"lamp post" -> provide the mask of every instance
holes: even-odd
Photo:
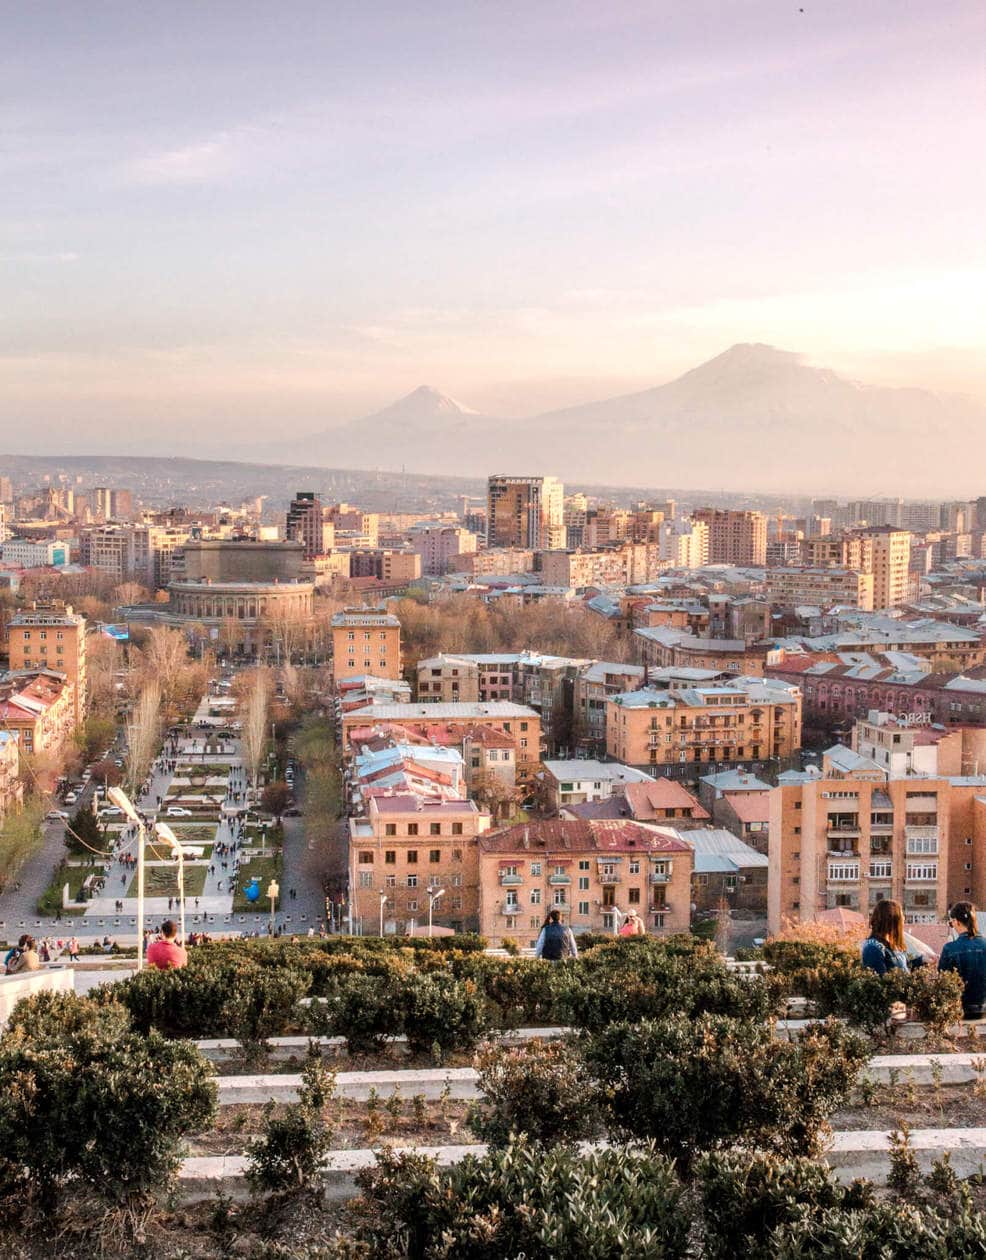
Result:
[[[432,915],[434,903],[444,896],[446,890],[444,888],[438,889],[429,888],[427,892],[429,903],[428,935],[430,939],[433,934],[433,930]]]
[[[155,823],[155,830],[158,837],[170,846],[177,859],[178,865],[179,908],[180,920],[180,938],[182,945],[186,945],[185,921],[184,851],[173,831],[165,822]]]
[[[276,900],[279,894],[279,885],[275,880],[271,879],[268,886],[266,895],[269,897],[271,906],[270,917],[270,934],[273,938],[274,931],[275,911]]]
[[[385,891],[380,891],[379,895],[380,899],[380,933],[381,939],[384,935],[384,914],[386,905],[389,897]]]
[[[137,929],[137,972],[143,969],[144,947],[143,933],[144,925],[144,894],[146,829],[144,821],[127,795],[120,787],[108,787],[106,796],[138,827],[137,884],[137,907],[136,911]]]

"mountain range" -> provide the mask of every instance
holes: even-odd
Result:
[[[739,344],[677,378],[654,388],[519,419],[485,415],[426,385],[380,411],[264,452],[281,463],[296,459],[332,467],[483,476],[492,472],[553,473],[570,482],[671,485],[784,492],[900,493],[914,497],[971,492],[977,488],[963,471],[986,456],[986,408],[968,398],[916,389],[864,385],[804,362],[797,354],[760,344]]]

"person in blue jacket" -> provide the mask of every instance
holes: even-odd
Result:
[[[986,939],[978,933],[976,911],[972,903],[963,901],[954,904],[949,912],[949,922],[957,936],[943,947],[938,966],[940,971],[956,970],[964,981],[964,991],[962,1000],[964,1019],[977,1019],[982,1017],[986,1008]]]
[[[900,903],[892,899],[880,899],[873,908],[870,919],[871,934],[862,946],[861,959],[863,966],[882,976],[895,969],[907,972],[909,968],[905,944],[903,913]]]

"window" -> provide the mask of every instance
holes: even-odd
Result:
[[[408,911],[417,911],[418,907],[418,903],[417,899],[409,899],[407,903],[407,907]]]
[[[412,888],[417,888],[417,874],[407,875],[407,887]]]
[[[441,835],[441,823],[430,823],[430,835],[435,836]]]
[[[418,856],[417,850],[407,850],[406,859],[408,864],[417,864]]]
[[[385,836],[391,837],[397,835],[397,825],[393,823],[387,823],[385,826]]]
[[[709,883],[709,875],[706,873],[698,873],[693,876],[694,882],[697,887],[706,887]]]
[[[362,865],[372,865],[374,861],[374,855],[372,851],[360,851],[359,856],[359,863]]]
[[[640,904],[641,898],[639,888],[630,888],[628,891],[628,904]]]
[[[553,874],[556,875],[564,875],[567,873],[565,865],[561,864],[555,864]]]
[[[579,891],[588,891],[590,886],[589,876],[578,876],[578,887]]]
[[[453,822],[452,825],[451,831],[453,835],[463,835],[463,824],[460,822]],[[461,849],[459,852],[461,859]]]
[[[907,863],[905,876],[906,880],[931,881],[936,881],[938,877],[938,863]]]
[[[385,853],[385,864],[392,865],[396,864],[396,850],[387,850]]]
[[[553,895],[553,904],[556,906],[564,906],[566,897],[565,891],[562,889],[557,889]]]
[[[636,875],[640,873],[640,864],[639,860],[631,860],[628,865],[628,873],[631,875]]]
[[[541,862],[531,862],[531,876],[540,876],[542,873],[542,866]]]
[[[520,730],[525,733],[528,729],[528,722],[524,721],[520,721]]]
[[[578,911],[579,915],[588,916],[590,911],[589,901],[580,901],[578,904]]]
[[[451,853],[451,857],[453,862],[462,862],[463,851],[460,849],[452,849]]]
[[[581,871],[589,871],[591,867],[590,861],[584,859],[580,860],[579,859],[578,868]]]
[[[407,834],[410,836],[418,836],[418,823],[408,823]]]
[[[454,874],[447,877],[448,884],[453,887],[461,887],[463,878],[461,874]]]
[[[542,890],[537,888],[531,890],[530,899],[532,905],[540,905],[542,901]]]
[[[429,852],[429,862],[433,864],[440,862],[442,854],[440,849],[431,849]]]
[[[397,879],[395,875],[387,875],[386,878],[386,888],[395,888],[397,885]]]
[[[359,874],[359,886],[362,888],[372,888],[373,880],[372,872],[366,871],[367,872],[361,871]]]

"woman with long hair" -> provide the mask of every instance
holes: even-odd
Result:
[[[871,936],[863,943],[861,959],[863,966],[882,976],[896,968],[905,972],[909,970],[905,944],[903,912],[899,902],[892,899],[880,899],[873,908],[870,918]]]
[[[949,922],[955,937],[943,946],[938,965],[940,971],[954,970],[958,972],[964,982],[963,1011],[965,1019],[977,1019],[982,1017],[986,1006],[986,939],[979,934],[975,907],[972,903],[964,901],[954,904],[949,912]]]

